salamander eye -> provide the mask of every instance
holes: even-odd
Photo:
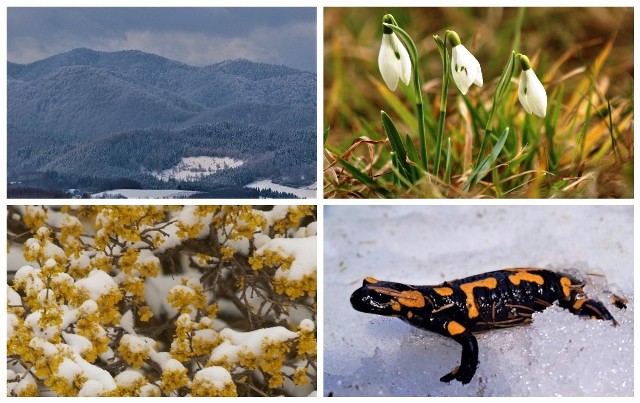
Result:
[[[372,277],[366,277],[363,281],[363,286],[370,284],[374,284],[378,282],[378,280]]]

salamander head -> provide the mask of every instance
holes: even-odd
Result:
[[[387,316],[395,316],[411,318],[412,311],[422,310],[426,308],[430,308],[430,303],[419,290],[411,286],[399,283],[380,281],[370,277],[364,279],[362,287],[356,290],[352,295],[350,299],[353,308],[361,312],[369,313]]]

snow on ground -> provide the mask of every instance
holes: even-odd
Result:
[[[118,196],[123,196],[128,199],[162,199],[185,198],[201,192],[196,191],[172,190],[132,189],[114,189],[116,190],[111,190],[94,194],[91,198],[112,198]]]
[[[152,172],[151,174],[158,179],[165,181],[172,179],[180,181],[193,181],[205,176],[211,175],[220,170],[239,167],[243,165],[244,161],[234,159],[227,157],[218,157],[201,156],[197,157],[184,157],[176,166],[160,172]]]
[[[271,180],[259,180],[244,186],[249,188],[264,189],[270,189],[274,191],[290,193],[294,194],[297,197],[303,199],[315,199],[317,196],[317,184],[310,185],[303,188],[295,188],[277,184],[272,182]]]
[[[633,206],[627,206],[343,206],[328,206],[325,210],[324,281],[324,396],[331,392],[336,396],[633,396]],[[360,313],[350,307],[349,297],[366,276],[412,284],[431,284],[506,267],[574,268],[583,273],[603,273],[607,279],[586,275],[593,285],[585,288],[590,297],[601,300],[621,325],[613,327],[611,323],[581,318],[555,306],[535,315],[532,325],[477,334],[480,365],[470,384],[463,385],[456,381],[446,384],[438,379],[459,364],[461,347],[450,339],[412,327],[398,319]],[[621,311],[610,304],[606,289],[629,299],[628,308]]]

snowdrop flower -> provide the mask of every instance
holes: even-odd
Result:
[[[542,84],[535,74],[531,67],[530,62],[527,56],[521,55],[520,59],[522,68],[518,94],[521,103],[527,113],[532,113],[544,118],[546,114],[547,104],[547,97],[546,92]]]
[[[477,59],[462,45],[459,37],[456,32],[452,31],[448,32],[452,48],[451,69],[453,78],[458,88],[459,88],[463,95],[465,95],[472,84],[475,84],[482,88],[483,82],[481,68]]]
[[[384,81],[390,90],[394,91],[397,87],[398,81],[401,80],[408,86],[411,75],[411,61],[408,52],[392,29],[383,25],[383,36],[378,61],[380,71]],[[395,19],[389,13],[383,17],[383,23],[397,25]]]

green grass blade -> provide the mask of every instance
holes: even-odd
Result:
[[[399,165],[399,170],[405,177],[410,178],[410,166],[407,162],[407,153],[400,136],[395,125],[387,113],[381,110],[381,115],[383,126],[393,150],[397,156]]]
[[[418,180],[421,176],[420,170],[418,168],[420,165],[420,161],[417,150],[409,134],[407,134],[405,143],[408,157],[409,160],[416,165],[410,165],[412,177],[410,182],[414,183]]]
[[[492,164],[496,161],[507,139],[509,131],[508,126],[503,132],[498,140],[494,146],[491,153],[484,158],[477,168],[473,170],[470,179],[471,184],[476,184],[486,173],[490,168]]]
[[[450,184],[450,179],[452,166],[451,162],[451,137],[448,137],[447,142],[447,149],[445,167],[445,171],[444,182],[448,184]]]

